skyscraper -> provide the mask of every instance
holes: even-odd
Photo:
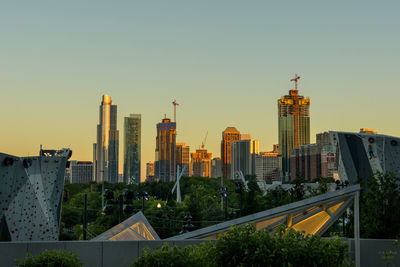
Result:
[[[187,147],[185,143],[177,143],[176,146],[176,166],[180,168],[180,170],[181,172],[186,165],[186,168],[183,174],[183,176],[189,177],[190,175],[191,177],[190,155],[190,148],[188,145]]]
[[[196,152],[191,154],[192,162],[192,176],[207,177],[211,177],[211,165],[212,153],[207,153],[207,149],[201,148],[203,149],[197,149]]]
[[[231,175],[234,176],[236,171],[242,171],[243,175],[255,175],[255,158],[257,153],[258,155],[258,150],[259,146],[258,141],[250,138],[250,135],[241,135],[242,140],[236,141],[231,142]]]
[[[102,98],[102,102],[100,106],[99,119],[99,123],[97,126],[97,144],[93,146],[95,158],[94,161],[95,174],[94,180],[99,183],[103,181],[114,183],[118,181],[118,172],[119,150],[119,132],[117,129],[117,106],[112,104],[111,97],[105,94]]]
[[[141,114],[130,114],[130,117],[125,117],[124,120],[124,183],[133,184],[139,184],[141,180]]]
[[[155,160],[155,178],[164,181],[175,181],[176,153],[176,123],[171,121],[169,118],[164,118],[161,123],[157,123],[157,135],[156,139]]]
[[[222,169],[222,173],[223,177],[228,178],[232,178],[231,175],[231,142],[240,140],[240,132],[234,127],[228,127],[222,132],[221,151]]]
[[[310,142],[310,117],[309,113],[310,103],[310,98],[298,95],[297,85],[300,77],[296,75],[294,79],[290,80],[295,82],[295,89],[289,91],[289,95],[282,96],[278,101],[279,135],[279,153],[282,158],[282,165],[281,174],[283,181],[288,181],[290,174],[290,154],[292,150],[302,145],[309,144]]]

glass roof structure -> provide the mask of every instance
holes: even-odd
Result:
[[[115,226],[103,233],[92,239],[93,241],[110,240],[114,241],[133,240],[160,240],[160,238],[147,220],[143,213],[140,211],[121,223]]]
[[[360,189],[360,185],[354,185],[343,189],[323,194],[310,198],[278,207],[242,217],[176,236],[166,239],[169,240],[201,239],[215,239],[228,230],[233,225],[244,225],[248,223],[255,223],[256,229],[268,229],[271,231],[275,231],[279,225],[283,224],[298,231],[303,231],[307,234],[322,234],[342,215],[344,211],[354,203]]]

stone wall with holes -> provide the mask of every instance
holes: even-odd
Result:
[[[61,201],[64,182],[64,175],[67,158],[63,157],[18,157],[0,153],[0,241],[25,241],[58,240],[61,208]]]

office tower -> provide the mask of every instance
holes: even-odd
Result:
[[[139,184],[141,180],[141,114],[130,114],[130,116],[124,118],[124,167],[123,182],[129,184]]]
[[[179,166],[181,172],[186,166],[185,172],[184,170],[183,176],[187,177],[191,176],[190,156],[190,148],[188,145],[187,147],[185,143],[176,143],[176,164],[177,168]]]
[[[171,181],[175,181],[176,151],[176,123],[171,121],[169,118],[164,118],[161,123],[157,123],[157,135],[156,139],[155,160],[155,178],[165,182]]]
[[[95,180],[99,183],[104,181],[107,182],[116,183],[118,180],[119,138],[119,132],[117,129],[117,106],[112,104],[111,97],[105,94],[102,98],[102,102],[100,106],[99,123],[97,126],[97,144],[92,147],[95,149],[94,153],[96,158],[94,159],[95,165],[95,174],[96,172]]]
[[[93,176],[93,163],[89,161],[71,161],[70,164],[70,182],[73,183],[86,183],[91,181]]]
[[[259,146],[258,141],[250,138],[250,135],[242,135],[243,138],[245,138],[244,140],[234,141],[231,144],[231,174],[235,179],[235,172],[240,171],[245,175],[255,175],[255,158],[258,153]]]
[[[154,180],[154,176],[155,172],[154,167],[154,162],[150,162],[146,163],[146,181],[149,182],[153,182]]]
[[[222,162],[220,158],[218,157],[211,159],[211,177],[213,178],[217,178],[222,177]]]
[[[274,145],[273,151],[267,152],[260,152],[260,154],[256,155],[256,160],[255,164],[256,168],[256,177],[258,181],[263,181],[267,182],[278,181],[279,179],[279,169],[280,163],[279,150],[278,145]]]
[[[240,140],[240,132],[235,129],[237,128],[233,127],[228,127],[224,130],[222,134],[221,151],[222,169],[222,173],[223,177],[228,178],[232,178],[231,175],[231,142]]]
[[[207,153],[207,149],[202,148],[204,149],[197,149],[195,153],[191,153],[192,165],[192,176],[207,177],[211,177],[211,165],[212,153]]]
[[[302,145],[309,144],[310,142],[310,118],[309,113],[310,103],[310,99],[298,94],[297,85],[299,77],[296,74],[296,77],[290,81],[295,81],[295,89],[289,91],[289,95],[282,96],[278,101],[279,135],[279,152],[282,158],[282,165],[281,176],[284,181],[288,180],[290,173],[290,154],[292,150]]]

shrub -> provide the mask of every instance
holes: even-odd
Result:
[[[204,243],[200,246],[188,246],[183,248],[175,246],[170,248],[168,243],[166,243],[160,248],[151,253],[150,249],[145,248],[143,253],[131,266],[137,267],[142,266],[150,266],[154,267],[169,266],[183,267],[190,266],[209,266],[209,260],[208,256],[212,255],[213,247],[211,243]]]
[[[76,254],[72,252],[67,252],[63,250],[53,250],[49,251],[46,251],[36,256],[32,256],[29,252],[23,260],[17,259],[16,262],[17,266],[22,267],[40,267],[44,266],[49,267],[79,267],[83,265],[80,261]]]
[[[347,266],[346,256],[347,244],[338,239],[323,239],[317,235],[305,235],[301,232],[297,232],[292,229],[285,229],[284,225],[277,229],[277,233],[272,234],[264,230],[256,230],[253,224],[249,224],[245,226],[234,226],[224,235],[216,241],[215,245],[210,242],[204,243],[200,246],[181,248],[176,247],[170,248],[166,243],[162,248],[151,253],[147,249],[142,256],[135,260],[132,266],[149,266],[153,267],[158,266],[328,266]]]

